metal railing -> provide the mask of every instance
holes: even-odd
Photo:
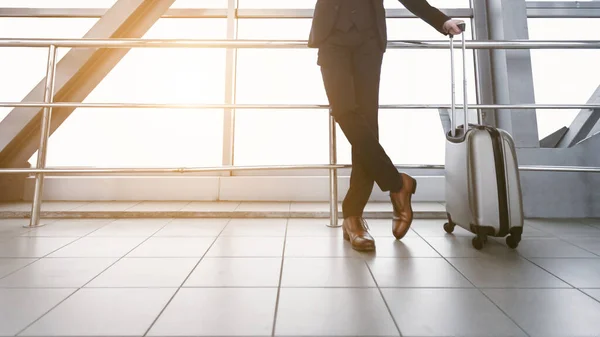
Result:
[[[309,104],[282,104],[260,105],[225,104],[153,104],[131,103],[77,103],[53,101],[55,87],[56,57],[58,48],[233,48],[259,48],[263,49],[284,48],[308,48],[306,41],[219,40],[165,40],[133,39],[0,39],[0,47],[43,47],[49,49],[44,96],[44,102],[0,102],[0,107],[34,107],[43,108],[40,141],[36,169],[0,169],[0,174],[35,174],[35,188],[29,227],[39,226],[44,179],[44,175],[99,174],[150,173],[154,174],[235,171],[319,169],[329,169],[330,191],[330,227],[338,227],[338,219],[337,170],[351,165],[337,165],[335,119],[329,116],[329,147],[330,165],[251,166],[238,166],[203,168],[100,168],[78,169],[59,168],[49,169],[45,167],[52,112],[53,108],[119,108],[196,109],[329,109],[329,105]],[[600,41],[515,41],[467,41],[466,49],[600,49]],[[468,107],[475,109],[600,109],[600,104],[475,104]],[[390,41],[387,46],[391,49],[450,49],[450,41]],[[520,166],[519,169],[525,171],[600,172],[600,167],[560,166]],[[417,109],[450,108],[450,104],[400,104],[396,105],[380,105],[381,109]],[[397,168],[444,169],[442,165],[402,165]]]

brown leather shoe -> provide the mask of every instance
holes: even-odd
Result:
[[[393,205],[394,217],[392,223],[392,227],[393,235],[399,240],[403,238],[410,228],[413,218],[413,214],[411,202],[412,196],[416,191],[417,183],[415,179],[406,174],[401,173],[403,184],[401,191],[394,193],[390,193],[390,197]]]
[[[361,217],[356,216],[352,216],[345,219],[342,226],[343,230],[344,239],[350,242],[353,249],[360,251],[370,251],[375,250],[375,241],[371,236],[368,231],[369,230],[368,225],[365,220]]]

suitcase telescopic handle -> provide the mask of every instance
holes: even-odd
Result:
[[[464,132],[466,132],[469,126],[468,121],[468,112],[467,87],[466,64],[466,50],[465,37],[464,33],[466,29],[466,23],[462,22],[457,25],[459,29],[463,32],[462,37],[462,47],[463,65],[462,69],[463,75],[463,104],[464,126]],[[450,42],[451,66],[451,87],[452,91],[451,114],[451,134],[453,137],[456,136],[457,125],[456,121],[455,104],[456,106],[455,97],[455,83],[454,50],[454,46],[453,42],[454,34],[449,34]]]

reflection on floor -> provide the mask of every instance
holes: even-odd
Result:
[[[442,220],[417,220],[406,238],[399,242],[392,238],[390,220],[368,220],[377,243],[377,253],[363,254],[354,251],[343,241],[340,228],[326,228],[327,219],[162,219],[50,219],[44,227],[32,230],[23,228],[28,220],[0,219],[0,335],[53,336],[297,336],[598,336],[600,329],[600,220],[527,221],[523,240],[516,252],[507,247],[502,240],[491,240],[481,252],[470,246],[471,234],[457,228],[452,236],[444,232]]]

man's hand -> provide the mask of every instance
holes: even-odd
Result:
[[[446,21],[443,26],[443,30],[448,34],[454,35],[458,35],[462,33],[461,29],[457,26],[459,25],[457,24],[464,23],[464,21],[451,19],[451,20]]]

